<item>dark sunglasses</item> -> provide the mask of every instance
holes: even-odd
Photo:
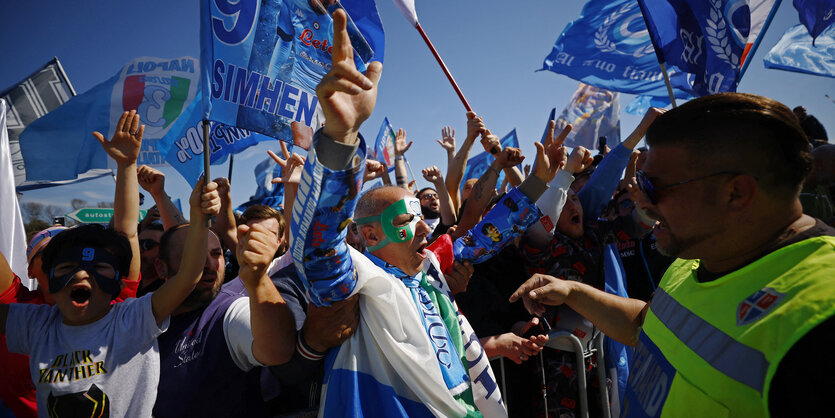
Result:
[[[147,251],[152,249],[159,245],[159,242],[152,239],[142,239],[140,240],[139,241],[139,245],[142,250]]]
[[[647,197],[650,202],[655,206],[658,202],[658,191],[709,178],[714,176],[731,174],[736,175],[740,174],[739,172],[731,171],[723,171],[674,183],[662,186],[655,186],[648,177],[645,172],[641,170],[637,170],[636,175],[636,180],[639,188]]]
[[[438,194],[432,193],[423,193],[425,194],[421,195],[420,200],[429,199],[435,199],[439,198]]]

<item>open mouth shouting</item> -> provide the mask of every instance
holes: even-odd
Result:
[[[92,296],[92,290],[90,284],[86,282],[79,282],[72,285],[70,292],[70,297],[72,301],[73,306],[77,308],[82,308],[86,307],[89,303]]]

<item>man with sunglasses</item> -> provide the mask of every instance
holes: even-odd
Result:
[[[659,117],[647,131],[648,157],[636,183],[642,192],[637,205],[656,220],[654,232],[660,252],[679,258],[670,267],[649,303],[608,295],[584,285],[537,274],[517,290],[510,300],[522,298],[531,312],[542,312],[544,305],[567,304],[591,320],[609,336],[636,347],[623,406],[623,416],[810,416],[830,407],[832,362],[813,361],[828,357],[835,326],[835,287],[832,283],[832,267],[835,262],[835,231],[820,221],[802,214],[798,194],[812,163],[807,140],[790,109],[774,100],[749,94],[723,93],[693,100]]]
[[[155,260],[159,258],[159,248],[160,240],[164,232],[163,224],[158,221],[154,221],[141,230],[138,237],[139,241],[140,264],[141,280],[137,294],[138,298],[159,288],[165,282],[159,276],[155,268]]]

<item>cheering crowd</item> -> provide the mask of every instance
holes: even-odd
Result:
[[[835,331],[835,287],[831,282],[835,245],[831,199],[835,178],[835,156],[830,145],[813,146],[804,132],[797,115],[777,101],[758,96],[732,93],[701,97],[668,112],[652,108],[624,142],[595,156],[582,146],[569,151],[562,144],[572,127],[557,129],[555,122],[531,159],[516,148],[504,148],[478,115],[468,112],[466,135],[459,145],[453,129],[444,127],[439,144],[448,154],[446,176],[434,165],[421,172],[431,186],[415,191],[402,158],[412,144],[401,129],[395,141],[395,183],[362,191],[365,182],[388,177],[387,167],[368,158],[359,127],[373,112],[382,65],[374,62],[363,75],[356,70],[343,11],[334,13],[333,65],[316,90],[327,122],[315,135],[306,157],[286,150],[270,155],[283,167],[284,210],[256,204],[236,217],[227,179],[199,180],[190,197],[188,222],[167,196],[163,173],[137,163],[144,128],[134,110],[123,114],[112,138],[93,134],[117,165],[113,222],[109,225],[55,226],[35,234],[28,245],[29,277],[37,280],[38,290],[28,290],[0,256],[0,399],[17,416],[445,416],[563,416],[608,414],[610,408],[624,416],[790,416],[818,414],[832,392],[832,366],[824,360]],[[624,346],[623,376],[610,373],[606,384],[590,377],[585,388],[578,377],[606,367],[593,347],[598,333]],[[481,178],[462,181],[466,161],[476,141],[496,158]],[[591,354],[578,365],[574,352],[555,337],[560,330],[576,336]],[[153,197],[156,206],[138,225],[140,186]],[[614,295],[618,276],[629,298]],[[644,136],[649,149],[635,149]]]

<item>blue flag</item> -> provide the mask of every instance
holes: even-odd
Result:
[[[647,22],[648,28],[660,60],[674,66],[694,76],[692,92],[696,97],[720,92],[735,91],[740,80],[742,63],[751,27],[751,10],[746,0],[638,0]]]
[[[237,213],[242,213],[251,206],[257,204],[263,204],[277,209],[282,207],[284,198],[284,185],[280,183],[272,183],[272,180],[281,177],[282,167],[269,157],[255,166],[254,171],[257,189],[255,193],[248,202],[243,203],[234,210]],[[289,151],[292,152],[292,147],[288,146]]]
[[[483,152],[469,159],[463,174],[461,187],[463,187],[463,183],[472,178],[478,179],[488,170],[490,165],[495,161],[495,157],[487,152]],[[500,141],[502,148],[511,147],[518,147],[518,140],[515,128],[503,137]],[[500,171],[495,188],[500,188],[504,180],[504,172]]]
[[[835,22],[835,0],[794,0],[793,5],[798,12],[800,21],[806,28],[811,36],[812,42],[814,46],[816,38]]]
[[[324,118],[315,93],[315,87],[330,68],[333,39],[333,22],[330,16],[337,8],[345,8],[350,18],[348,28],[357,69],[364,72],[368,62],[383,59],[384,43],[383,29],[373,0],[347,0],[322,9],[321,3],[304,0],[201,0],[201,63],[203,79],[203,117],[227,125],[262,133],[306,148],[314,131],[322,125]]]
[[[394,171],[394,159],[395,155],[394,150],[394,144],[396,137],[395,131],[386,116],[382,122],[375,144],[374,148],[368,157],[385,164],[389,167],[389,171]]]
[[[203,171],[203,131],[200,107],[202,93],[198,92],[197,96],[173,125],[169,133],[157,143],[158,150],[164,157],[165,161],[177,170],[193,188]],[[223,163],[229,155],[238,153],[260,142],[274,139],[265,135],[245,130],[240,128],[227,126],[216,122],[210,122],[210,163],[214,165]]]
[[[92,137],[92,131],[98,131],[111,139],[118,121],[124,111],[136,110],[142,124],[146,125],[138,164],[158,165],[163,163],[163,157],[156,148],[157,142],[170,131],[176,119],[195,96],[198,89],[198,61],[190,56],[168,59],[141,57],[126,64],[116,75],[82,94],[72,98],[56,109],[30,124],[21,135],[21,151],[27,163],[27,180],[70,180],[92,169],[107,169],[108,159],[100,144]]]
[[[570,23],[559,36],[550,54],[545,58],[542,69],[566,75],[581,82],[604,89],[633,94],[657,97],[669,103],[669,98],[662,74],[638,4],[633,0],[591,0],[584,7],[580,18]],[[686,74],[674,66],[667,66],[676,98],[685,99],[692,97]]]
[[[819,35],[813,47],[813,41],[806,28],[802,25],[797,25],[787,30],[780,40],[764,58],[764,64],[766,68],[798,72],[822,76],[835,77],[835,25],[831,26]]]

